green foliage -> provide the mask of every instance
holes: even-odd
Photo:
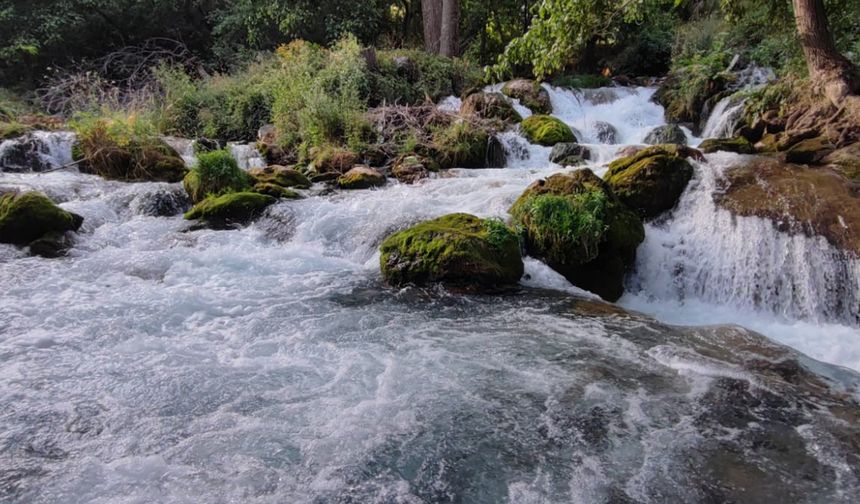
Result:
[[[250,187],[251,181],[247,173],[241,170],[228,150],[218,150],[198,155],[197,163],[184,179],[184,186],[192,201],[196,203],[209,196],[215,196],[230,192],[245,190]]]
[[[433,137],[433,146],[437,154],[437,160],[443,168],[459,167],[464,168],[480,168],[485,166],[489,133],[481,127],[470,123],[460,122],[448,127],[437,130]]]
[[[371,83],[370,104],[384,103],[417,104],[429,99],[436,100],[446,96],[462,94],[465,90],[477,87],[482,84],[483,75],[479,69],[470,64],[468,60],[447,58],[416,50],[378,51],[377,58],[378,68],[370,74]],[[405,63],[398,66],[397,60]]]
[[[552,79],[552,85],[559,87],[564,87],[574,89],[581,89],[605,87],[612,85],[612,80],[605,76],[592,74],[576,74],[572,75],[564,75],[556,77]]]
[[[602,190],[593,190],[564,196],[552,194],[542,194],[534,196],[519,207],[515,218],[525,220],[532,231],[529,236],[533,243],[555,261],[563,263],[567,261],[571,250],[577,250],[581,262],[587,262],[597,257],[600,242],[608,225],[603,221],[608,199]],[[527,216],[520,214],[526,212]]]

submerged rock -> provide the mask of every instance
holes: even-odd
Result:
[[[535,114],[552,114],[552,107],[549,93],[538,83],[532,80],[518,79],[509,82],[504,85],[502,89],[502,93],[509,97],[519,100],[521,104],[527,107]]]
[[[50,232],[39,238],[33,241],[29,245],[29,250],[32,255],[48,258],[57,258],[65,256],[74,244],[74,240],[70,237],[68,233],[55,232]]]
[[[507,123],[516,123],[522,120],[521,116],[513,107],[503,94],[499,93],[488,93],[478,92],[468,96],[463,102],[460,109],[460,114],[466,116],[473,116],[485,119],[495,119]]]
[[[550,162],[565,166],[576,166],[582,164],[590,158],[590,150],[586,147],[574,142],[565,142],[554,145],[550,155]]]
[[[43,194],[33,191],[21,193],[10,192],[0,195],[0,243],[8,243],[20,245],[25,245],[50,233],[64,233],[68,231],[77,231],[84,221],[82,216],[63,210]]]
[[[758,157],[728,169],[720,182],[721,190],[715,194],[715,200],[722,207],[737,215],[763,217],[771,220],[778,230],[790,233],[822,236],[832,245],[860,258],[860,191],[857,186],[832,169],[824,167],[815,168],[782,162],[774,158]]]
[[[443,283],[457,288],[476,289],[503,287],[514,285],[519,281],[524,269],[518,240],[514,232],[500,221],[482,219],[468,214],[459,213],[444,216],[393,234],[385,239],[380,248],[380,261],[383,277],[387,283],[396,286],[411,284]]]
[[[679,125],[671,124],[666,124],[668,125],[659,126],[650,131],[644,140],[644,143],[649,145],[666,144],[674,144],[687,145],[687,139],[686,135]]]
[[[555,117],[544,115],[533,115],[526,119],[521,124],[521,128],[524,135],[530,142],[550,147],[562,142],[569,143],[577,142],[572,130],[563,122]]]
[[[596,121],[591,124],[597,135],[598,142],[604,144],[609,144],[613,145],[618,143],[617,141],[618,133],[615,127],[608,123],[603,121]]]
[[[142,194],[134,199],[131,205],[135,213],[139,215],[145,215],[155,217],[168,217],[184,213],[189,207],[191,202],[187,193],[181,188],[169,188],[152,191]]]
[[[755,146],[745,138],[738,136],[738,137],[723,139],[705,139],[697,148],[705,153],[711,153],[720,151],[731,152],[741,154],[755,154]]]
[[[556,174],[533,184],[519,197],[510,210],[516,224],[524,229],[526,250],[531,255],[544,261],[575,285],[595,293],[610,301],[617,300],[623,293],[624,272],[634,263],[637,246],[644,240],[644,228],[638,217],[615,197],[608,185],[587,168],[568,174]]]
[[[377,170],[364,165],[357,165],[342,176],[337,179],[337,185],[342,189],[366,189],[385,185],[387,178]]]
[[[266,208],[278,201],[274,197],[253,192],[235,192],[216,196],[210,196],[194,206],[183,217],[188,220],[202,220],[210,227],[218,229],[227,228],[248,223],[261,215]]]
[[[248,175],[257,183],[271,184],[287,188],[294,188],[307,189],[311,187],[311,182],[304,174],[293,168],[276,165],[271,165],[265,168],[256,168],[248,171]]]
[[[605,179],[616,196],[625,204],[634,210],[643,218],[648,219],[656,217],[664,212],[674,208],[692,177],[694,169],[682,156],[667,154],[662,149],[645,149],[630,157],[621,158],[610,164]]]

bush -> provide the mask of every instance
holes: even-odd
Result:
[[[476,124],[461,122],[448,127],[439,129],[434,135],[433,146],[438,154],[437,160],[443,168],[459,167],[464,168],[483,168],[486,164],[487,147],[489,139],[489,135],[487,131]]]
[[[380,51],[377,56],[378,67],[371,75],[370,104],[377,105],[382,103],[419,104],[428,98],[435,101],[450,95],[461,95],[464,91],[480,86],[483,82],[483,73],[466,60],[448,58],[416,50],[397,50],[395,51]],[[398,65],[395,60],[400,58],[406,65]]]
[[[197,163],[185,178],[184,183],[185,188],[193,202],[197,203],[209,196],[216,196],[230,192],[247,190],[251,184],[251,180],[247,173],[241,170],[228,150],[217,150],[211,152],[200,154]]]

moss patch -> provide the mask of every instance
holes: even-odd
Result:
[[[277,185],[286,188],[294,187],[296,188],[307,189],[311,187],[311,181],[303,174],[296,169],[276,165],[272,165],[265,168],[260,168],[249,170],[248,175],[257,183],[264,183]]]
[[[292,199],[300,199],[303,197],[298,193],[290,189],[277,184],[267,183],[258,183],[254,185],[253,191],[257,193],[270,196],[275,198]]]
[[[524,230],[526,248],[529,254],[543,260],[575,285],[596,293],[607,300],[616,300],[623,292],[623,280],[626,269],[633,264],[636,249],[644,238],[644,229],[638,217],[619,201],[606,184],[589,170],[585,169],[568,174],[556,174],[529,187],[514,204],[510,210],[516,224]]]
[[[543,115],[533,115],[526,119],[520,124],[524,135],[530,142],[546,146],[553,146],[558,143],[565,142],[569,143],[577,141],[571,129],[564,123],[560,120],[554,117]]]
[[[731,152],[741,154],[751,154],[755,153],[755,147],[745,138],[739,137],[724,139],[705,139],[697,148],[705,153],[711,153],[720,151]]]
[[[188,220],[201,219],[211,226],[217,228],[228,227],[239,224],[245,224],[262,214],[265,209],[277,201],[274,197],[253,192],[236,192],[215,196],[210,196],[190,209],[183,217]]]
[[[26,125],[13,121],[9,122],[0,122],[0,140],[4,140],[19,137],[29,132],[32,128]]]
[[[24,245],[52,232],[63,233],[67,231],[78,231],[84,219],[80,216],[66,211],[57,206],[43,194],[36,192],[7,193],[0,196],[0,242]]]
[[[215,196],[230,192],[239,192],[250,188],[252,181],[248,174],[240,169],[230,152],[225,150],[218,150],[198,155],[197,165],[184,177],[183,184],[193,203],[199,203],[209,196]]]
[[[632,164],[620,163],[610,167],[605,179],[615,194],[624,204],[633,209],[643,218],[652,218],[674,208],[693,175],[693,167],[681,157],[659,154],[642,158]]]
[[[441,282],[453,286],[463,288],[481,288],[506,286],[516,284],[522,275],[524,270],[518,239],[512,230],[499,221],[481,219],[472,215],[459,213],[445,216],[418,225],[390,236],[382,243],[380,263],[385,282],[395,286]]]
[[[342,189],[366,189],[385,185],[387,179],[380,172],[372,168],[365,166],[356,166],[337,179],[337,185]]]

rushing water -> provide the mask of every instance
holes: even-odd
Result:
[[[70,257],[47,261],[10,246],[0,246],[0,423],[0,501],[28,503],[371,502],[389,503],[452,502],[474,503],[853,502],[860,491],[860,374],[817,361],[737,326],[674,327],[593,299],[532,258],[521,291],[503,296],[463,296],[436,289],[389,290],[380,285],[377,246],[387,232],[453,211],[500,217],[528,184],[564,168],[548,164],[549,149],[526,144],[515,131],[500,135],[510,155],[506,170],[461,170],[411,186],[392,182],[384,189],[323,194],[312,188],[304,200],[280,203],[255,225],[236,231],[189,230],[181,217],[180,184],[123,184],[69,171],[0,174],[0,187],[37,188],[86,219]],[[860,369],[860,330],[822,282],[824,278],[857,299],[857,264],[837,256],[820,240],[779,234],[764,220],[729,217],[710,203],[714,179],[735,155],[715,154],[696,166],[696,176],[673,217],[650,225],[623,304],[677,323],[744,323],[818,358]],[[549,88],[556,114],[577,129],[594,154],[591,167],[600,173],[622,145],[637,143],[664,120],[649,88],[611,89],[593,101],[583,94]],[[598,143],[598,120],[614,126],[617,145]],[[788,284],[797,295],[787,297],[772,286]]]

